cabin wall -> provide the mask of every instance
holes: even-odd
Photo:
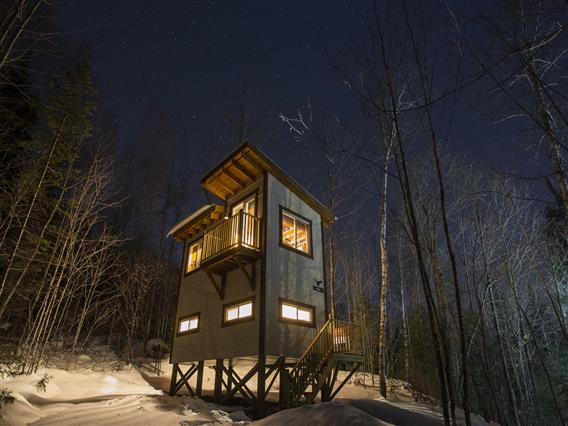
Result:
[[[315,328],[320,328],[326,320],[325,313],[325,296],[323,292],[316,291],[313,287],[319,281],[324,282],[321,222],[321,216],[274,177],[268,173],[267,191],[266,246],[266,285],[265,308],[266,313],[265,324],[266,329],[265,344],[265,354],[275,356],[300,356],[303,348],[303,339],[310,328],[304,325],[300,325],[284,323],[279,320],[279,297],[315,306]],[[313,259],[280,246],[280,206],[287,208],[292,212],[311,220],[311,228]]]
[[[255,263],[256,271],[256,291],[251,291],[250,283],[241,271],[237,269],[227,273],[226,280],[225,297],[222,301],[204,270],[199,269],[181,277],[175,325],[177,329],[179,319],[188,315],[200,312],[199,331],[195,333],[178,336],[174,335],[171,354],[171,363],[179,363],[200,360],[240,357],[258,355],[260,306],[258,291],[261,285],[262,270],[260,257]],[[250,321],[223,326],[223,305],[246,298],[255,296],[254,307],[254,319]],[[262,217],[263,200],[263,178],[243,190],[228,200],[228,213],[232,205],[252,193],[257,192],[256,213],[258,217]],[[184,271],[186,262],[187,244],[183,262]],[[214,276],[220,283],[220,276]],[[251,266],[246,266],[249,271]]]

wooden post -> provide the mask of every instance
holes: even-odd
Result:
[[[290,400],[290,379],[289,374],[283,364],[279,371],[279,405],[282,407],[289,408]]]
[[[265,389],[266,391],[266,357],[260,354],[258,362],[257,383],[256,415],[259,419],[267,416],[265,400],[266,398]]]
[[[217,403],[221,400],[222,389],[223,363],[224,359],[218,359],[216,360],[215,371],[214,394],[214,398]]]
[[[229,392],[232,390],[232,386],[233,366],[233,360],[231,357],[228,361],[228,373],[227,388],[227,392]]]
[[[174,365],[173,363],[171,378],[169,394],[172,396],[176,395],[175,394],[175,388],[177,383],[177,379],[178,365],[176,362]]]
[[[244,210],[242,210],[237,214],[239,214],[238,219],[238,238],[237,245],[240,247],[242,244],[243,230],[244,232],[243,225],[243,216]]]
[[[204,365],[204,361],[199,361],[198,363],[198,367],[196,383],[196,393],[195,391],[196,396],[201,397],[202,395],[202,385],[203,379]]]

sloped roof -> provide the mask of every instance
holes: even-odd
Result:
[[[203,206],[179,222],[168,232],[167,236],[172,236],[177,240],[183,240],[189,238],[198,233],[209,224],[220,218],[224,210],[224,207],[216,204],[209,204]]]
[[[206,175],[201,180],[202,186],[224,201],[261,177],[264,171],[267,171],[293,192],[312,208],[319,213],[326,224],[332,223],[334,216],[330,210],[285,172],[260,150],[246,141],[226,157]]]

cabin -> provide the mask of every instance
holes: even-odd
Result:
[[[325,282],[324,230],[334,219],[332,212],[258,149],[248,142],[238,147],[201,179],[202,186],[221,202],[202,206],[175,225],[167,234],[184,245],[175,328],[170,357],[172,372],[170,394],[174,395],[184,389],[191,395],[202,396],[203,368],[213,368],[215,373],[214,395],[215,401],[224,402],[240,396],[261,416],[266,413],[266,401],[275,381],[279,381],[278,403],[286,407],[315,401],[319,393],[321,400],[330,400],[362,363],[362,346],[358,326],[329,318]],[[234,364],[246,359],[252,367],[242,378],[234,370]],[[338,368],[349,368],[349,377],[342,383],[336,383]],[[255,393],[245,384],[251,380],[257,380]]]

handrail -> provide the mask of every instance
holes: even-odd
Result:
[[[259,219],[252,215],[248,214],[243,211],[241,211],[236,214],[216,224],[203,234],[203,247],[201,257],[201,263],[207,259],[234,247],[241,246],[256,249],[260,249],[259,223]]]
[[[298,360],[294,367],[295,368],[297,368],[305,357],[306,357],[313,347],[314,347],[320,336],[324,331],[326,331],[328,324],[333,320],[329,319],[328,319],[320,329],[318,332],[311,341],[310,343]]]
[[[299,401],[309,385],[315,383],[318,375],[328,359],[334,353],[339,353],[355,355],[362,355],[363,353],[361,328],[355,324],[333,319],[328,319],[313,337],[294,366],[290,371],[288,376],[290,385],[289,394],[292,401]]]

